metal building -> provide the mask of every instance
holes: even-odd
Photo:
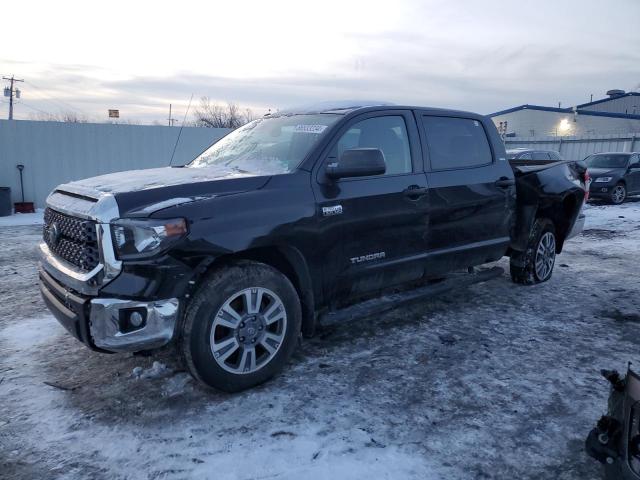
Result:
[[[499,131],[506,137],[529,137],[607,135],[640,132],[640,93],[634,92],[625,93],[621,90],[609,90],[606,98],[568,108],[559,108],[525,104],[490,114]]]

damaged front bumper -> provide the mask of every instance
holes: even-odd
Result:
[[[607,414],[599,420],[596,427],[590,432],[586,442],[586,450],[589,455],[603,464],[606,479],[615,480],[640,480],[640,377],[630,369],[624,379],[616,371],[602,371],[603,376],[608,379],[611,385]]]
[[[86,296],[67,289],[41,268],[39,271],[41,292],[46,305],[56,318],[73,336],[92,349],[109,352],[132,352],[161,347],[171,341],[174,336],[179,314],[179,302],[177,298],[146,302],[113,298],[99,298]]]

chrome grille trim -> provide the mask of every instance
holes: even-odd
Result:
[[[40,246],[41,262],[44,269],[53,277],[65,285],[78,292],[90,295],[96,295],[99,288],[110,282],[121,272],[122,262],[116,259],[114,248],[112,243],[110,221],[119,218],[119,209],[114,196],[109,194],[100,195],[94,202],[89,198],[81,198],[76,195],[65,195],[65,190],[57,189],[47,199],[47,207],[69,216],[93,221],[96,229],[96,239],[99,256],[99,261],[95,267],[87,271],[56,255],[46,243],[42,242]]]

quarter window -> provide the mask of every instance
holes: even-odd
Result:
[[[546,152],[541,151],[537,151],[533,153],[533,160],[550,160],[550,157],[548,153]]]
[[[475,167],[490,164],[492,160],[491,149],[483,127],[480,121],[462,118],[431,116],[423,116],[422,118],[429,149],[429,155],[432,169],[437,170]]]
[[[330,156],[338,159],[345,150],[356,148],[377,148],[382,151],[385,159],[387,175],[407,173],[412,172],[412,166],[410,149],[406,125],[403,116],[385,116],[366,119],[356,123],[339,139]]]

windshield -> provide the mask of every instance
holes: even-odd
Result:
[[[191,168],[199,168],[215,166],[224,167],[237,172],[259,175],[274,175],[288,173],[296,169],[327,128],[339,120],[342,115],[332,114],[315,114],[311,115],[296,115],[262,118],[251,122],[227,135],[210,147],[187,166]]]
[[[585,159],[586,166],[593,168],[622,168],[626,167],[629,156],[620,154],[600,154],[598,155],[593,155]]]

